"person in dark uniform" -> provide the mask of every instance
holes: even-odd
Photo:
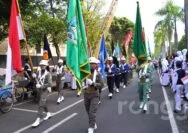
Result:
[[[120,85],[121,77],[121,72],[118,64],[117,66],[115,76],[115,83],[116,89],[115,89],[118,94],[119,92]],[[120,61],[120,58],[116,59],[119,61]]]
[[[46,70],[46,66],[48,65],[48,61],[46,60],[41,60],[40,64],[40,68],[42,68],[38,71],[37,76],[37,81],[36,88],[39,89],[39,98],[40,96],[39,103],[37,117],[36,121],[32,124],[32,127],[36,127],[39,126],[41,118],[42,119],[47,120],[52,116],[50,112],[48,111],[47,102],[48,91],[47,88],[52,86],[52,77],[50,73]],[[46,115],[43,119],[43,111],[45,111]]]
[[[90,57],[89,59],[90,63],[91,73],[90,77],[88,78],[84,81],[85,87],[83,87],[84,89],[84,98],[85,108],[89,118],[89,124],[88,133],[94,133],[94,130],[97,129],[96,118],[96,114],[98,107],[99,97],[99,93],[98,89],[103,88],[104,85],[103,82],[101,74],[96,70],[98,61],[99,60],[94,57]]]
[[[24,76],[27,80],[31,80],[32,76],[32,72],[31,67],[29,63],[29,58],[27,58],[25,59],[24,70]]]
[[[126,88],[128,81],[128,74],[130,70],[130,69],[129,65],[124,61],[126,61],[125,57],[122,57],[121,59],[120,70],[121,72],[121,76],[123,80],[123,88]]]
[[[109,91],[109,95],[108,95],[110,99],[112,98],[114,90],[114,86],[115,76],[116,70],[116,66],[117,65],[113,64],[113,58],[112,57],[108,57],[108,63],[105,68],[105,70],[107,74],[107,83]]]
[[[183,92],[183,83],[181,79],[184,77],[185,77],[186,73],[185,75],[185,70],[182,69],[182,61],[176,61],[176,65],[177,69],[175,72],[174,76],[175,84],[174,90],[173,90],[175,94],[175,108],[174,112],[176,113],[180,112],[182,108],[181,106],[182,100],[181,96]]]

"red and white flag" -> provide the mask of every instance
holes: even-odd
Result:
[[[5,83],[6,85],[10,83],[11,81],[12,76],[22,71],[21,53],[20,50],[20,40],[24,39],[23,29],[21,21],[21,19],[19,11],[19,6],[17,0],[12,0],[11,11],[9,27],[8,42],[7,59],[6,74],[6,78]]]
[[[132,37],[132,33],[133,34],[131,30],[130,29],[125,38],[124,44],[126,52],[127,53],[128,52],[128,48]]]

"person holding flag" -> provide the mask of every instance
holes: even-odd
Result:
[[[137,2],[137,9],[136,18],[134,35],[133,50],[138,62],[138,76],[139,80],[138,85],[138,90],[139,94],[140,104],[139,108],[144,110],[142,111],[146,112],[147,110],[147,95],[148,91],[147,82],[149,81],[148,74],[149,76],[147,69],[148,69],[147,56],[146,48],[145,43],[145,37],[143,32],[141,18],[140,11],[139,2]]]
[[[98,108],[99,98],[99,89],[103,88],[104,84],[102,80],[102,76],[101,75],[97,70],[98,59],[97,59],[94,57],[90,57],[89,59],[91,71],[91,76],[86,79],[84,84],[88,87],[84,87],[84,98],[85,108],[89,118],[89,124],[88,133],[93,133],[96,128],[97,130],[96,117],[96,113]]]

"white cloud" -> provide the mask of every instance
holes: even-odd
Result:
[[[167,0],[119,0],[115,15],[116,16],[122,17],[126,17],[130,19],[131,21],[135,22],[136,16],[136,5],[137,7],[136,1],[139,1],[140,5],[140,8],[142,20],[142,24],[145,29],[146,35],[146,37],[150,39],[150,42],[152,50],[152,52],[154,48],[153,33],[155,25],[160,19],[159,17],[155,16],[155,12],[162,7],[163,7]],[[177,27],[178,29],[179,39],[181,39],[181,37],[184,33],[184,25],[181,23],[177,23]],[[178,5],[182,7],[184,6],[184,1],[182,0],[174,0],[174,2]],[[106,9],[108,9],[110,4],[112,0],[106,0],[107,4]]]

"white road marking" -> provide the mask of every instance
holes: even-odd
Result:
[[[70,108],[71,108],[76,105],[84,101],[84,99],[82,99],[78,101],[60,110],[54,113],[52,113],[53,116],[58,115],[58,114],[63,112],[69,109]],[[30,128],[31,128],[31,124],[29,125],[24,127],[14,132],[15,133],[20,133]],[[106,87],[102,89],[103,91],[107,89],[107,87]]]
[[[53,112],[53,116],[54,116],[60,113],[65,111],[66,110],[67,110],[72,107],[82,102],[83,102],[84,99],[82,99],[78,101],[60,110],[54,113]]]
[[[32,100],[28,100],[28,101],[23,102],[13,105],[13,107],[14,107],[24,104],[31,102],[32,102]],[[54,93],[51,93],[47,96],[50,96],[58,93],[56,92],[52,92]]]
[[[162,88],[165,100],[167,108],[169,118],[172,131],[172,133],[179,133],[178,127],[174,117],[172,109],[167,95],[165,88],[162,86]],[[161,83],[161,79],[159,76],[160,80],[160,84]]]
[[[37,111],[36,110],[32,110],[19,108],[12,108],[15,110],[28,112],[37,113]]]
[[[14,107],[27,103],[31,102],[33,100],[29,100],[29,101],[22,102],[14,105],[12,106]]]
[[[77,113],[73,113],[73,114],[67,117],[61,121],[52,126],[41,133],[49,133],[50,132],[62,124],[66,122],[71,119],[77,115],[79,114]]]
[[[69,109],[70,108],[71,108],[76,105],[84,101],[82,100],[84,99],[82,99],[78,101],[60,110],[54,113],[52,113],[53,116],[57,115]],[[32,127],[31,124],[29,125],[24,127],[14,132],[15,133],[20,133]],[[41,120],[41,122],[42,122],[42,121]]]

